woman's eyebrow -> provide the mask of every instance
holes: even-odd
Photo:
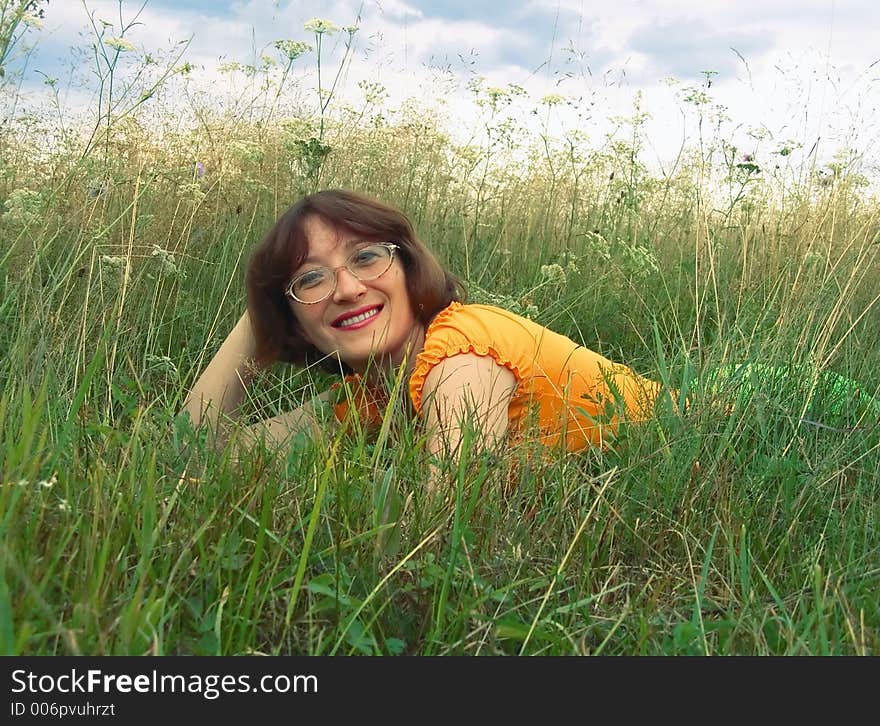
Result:
[[[360,244],[372,244],[374,240],[358,238],[347,240],[343,242],[343,244],[347,251]],[[320,260],[311,255],[304,259],[300,266],[301,267],[307,264],[320,264]]]

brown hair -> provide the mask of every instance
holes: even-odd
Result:
[[[308,254],[308,240],[304,230],[304,219],[311,215],[318,215],[327,223],[379,241],[391,241],[397,244],[405,275],[405,282],[414,317],[426,327],[438,313],[454,300],[463,301],[467,292],[460,280],[443,268],[432,253],[417,237],[408,218],[399,210],[360,193],[336,189],[317,192],[302,198],[281,216],[266,236],[253,250],[249,260],[246,279],[248,311],[256,343],[255,359],[260,366],[277,361],[307,364],[327,359],[325,355],[304,340],[284,291],[293,271],[300,266]],[[338,362],[327,360],[325,367],[338,372]]]

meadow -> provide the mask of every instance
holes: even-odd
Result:
[[[359,103],[343,103],[327,82],[320,102],[290,79],[291,65],[316,59],[292,42],[274,49],[274,63],[225,69],[242,85],[211,101],[186,85],[193,69],[175,54],[146,59],[95,27],[98,88],[93,107],[77,116],[50,102],[37,112],[24,104],[11,73],[2,79],[4,121],[0,135],[0,529],[0,651],[7,654],[880,654],[880,420],[874,398],[880,394],[880,207],[853,157],[820,168],[795,145],[755,136],[749,149],[735,149],[705,86],[682,93],[684,108],[714,129],[712,137],[689,140],[675,164],[660,173],[644,164],[644,110],[639,105],[604,139],[582,129],[529,131],[516,118],[534,108],[549,119],[561,97],[530,98],[518,87],[471,86],[483,126],[466,144],[450,132],[452,121],[415,100],[391,108],[380,84],[363,84]],[[532,318],[679,392],[650,422],[623,427],[613,450],[543,456],[515,449],[499,459],[468,454],[448,476],[451,495],[446,505],[425,497],[424,435],[414,421],[317,440],[299,437],[288,451],[216,452],[179,412],[187,391],[245,309],[244,273],[249,251],[285,208],[306,192],[331,186],[359,190],[395,204],[409,214],[420,236],[467,285],[470,300],[496,304]],[[328,374],[278,364],[259,377],[239,416],[244,423],[280,413],[330,384]],[[707,380],[711,369],[741,361],[777,366],[784,375],[743,384]],[[844,400],[823,390],[824,371],[859,382]]]

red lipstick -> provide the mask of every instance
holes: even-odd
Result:
[[[346,312],[334,319],[331,324],[332,327],[347,330],[354,330],[365,326],[370,323],[377,314],[383,309],[383,305],[372,305],[360,308],[356,310]],[[343,325],[346,321],[366,315],[363,320],[351,323],[347,325]]]

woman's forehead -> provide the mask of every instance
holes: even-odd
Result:
[[[310,215],[302,221],[302,244],[294,252],[293,262],[296,268],[308,263],[323,263],[336,254],[348,254],[358,243],[374,241],[371,237],[354,231],[343,225],[334,224],[316,215]]]

